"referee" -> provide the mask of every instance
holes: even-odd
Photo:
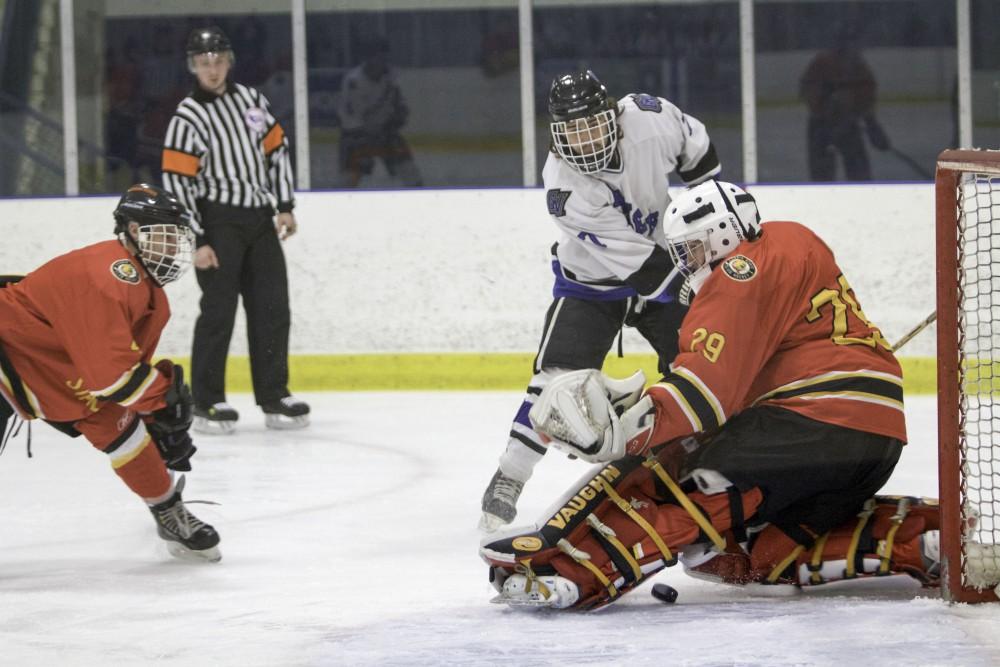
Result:
[[[211,433],[231,433],[240,415],[226,402],[225,368],[239,297],[243,298],[247,321],[253,391],[269,428],[298,428],[308,424],[309,405],[288,393],[288,345],[290,321],[287,274],[281,241],[295,233],[293,179],[288,142],[280,125],[269,111],[269,103],[259,91],[227,79],[235,59],[229,39],[217,26],[192,30],[186,46],[188,68],[197,80],[192,92],[180,102],[168,126],[162,157],[163,182],[191,211],[197,211],[205,234],[199,238],[194,262],[202,295],[199,315],[194,332],[191,375],[196,430]]]

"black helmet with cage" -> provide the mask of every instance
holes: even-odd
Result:
[[[195,243],[195,234],[199,229],[190,211],[171,193],[154,185],[142,183],[131,186],[122,196],[114,210],[115,232],[122,244],[132,251],[154,281],[161,286],[176,280],[190,267]]]
[[[548,100],[548,110],[552,121],[550,127],[554,151],[573,168],[584,174],[595,173],[605,168],[611,161],[618,138],[617,113],[617,102],[608,95],[606,87],[591,70],[560,75],[552,82]]]

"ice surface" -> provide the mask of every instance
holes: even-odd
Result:
[[[221,506],[195,505],[191,510],[221,531],[223,560],[217,565],[173,561],[157,538],[149,513],[114,475],[104,455],[41,424],[33,428],[33,460],[24,456],[24,435],[10,443],[0,462],[0,665],[276,665],[846,665],[994,665],[1000,663],[1000,605],[950,606],[906,579],[852,582],[810,590],[794,597],[770,598],[687,578],[678,567],[656,577],[680,590],[678,603],[666,606],[649,595],[648,584],[600,613],[584,614],[515,610],[487,603],[493,592],[477,554],[479,497],[493,472],[520,395],[512,393],[455,393],[341,393],[307,395],[314,407],[312,428],[301,432],[270,432],[247,396],[230,397],[244,416],[236,436],[200,437],[185,498],[219,501]],[[910,397],[907,404],[911,442],[885,492],[937,495],[934,397]],[[541,464],[522,496],[522,518],[531,521],[588,466],[553,452]]]

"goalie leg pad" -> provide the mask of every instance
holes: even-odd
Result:
[[[604,467],[565,501],[555,512],[525,531],[512,531],[500,538],[489,538],[481,545],[481,555],[492,567],[491,580],[502,594],[504,582],[513,574],[530,572],[535,577],[558,576],[576,584],[579,596],[572,606],[579,609],[598,608],[616,599],[662,568],[676,563],[676,550],[693,543],[708,540],[701,527],[689,511],[677,504],[659,502],[642,491],[653,472],[638,458],[629,458]],[[692,494],[687,498],[717,532],[727,530],[734,519],[729,494]],[[742,511],[751,516],[762,501],[762,493],[756,488],[742,494]]]
[[[802,545],[772,524],[761,532],[750,551],[751,567],[756,580],[769,583],[793,583],[801,585],[815,585],[843,579],[898,574],[907,574],[930,586],[938,585],[939,563],[932,553],[940,523],[937,500],[881,496],[870,500],[856,519],[815,538],[812,544]]]

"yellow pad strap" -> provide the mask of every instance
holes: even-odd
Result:
[[[774,584],[779,578],[781,574],[788,566],[792,564],[805,549],[803,545],[798,545],[789,555],[774,567],[774,568],[768,576],[766,580],[767,583]]]
[[[587,522],[609,542],[622,556],[627,562],[636,580],[641,580],[643,576],[640,565],[632,555],[630,551],[617,537],[616,533],[608,526],[600,521],[593,513],[587,516]]]
[[[526,576],[528,583],[526,586],[526,592],[530,592],[533,584],[537,587],[540,594],[547,600],[551,597],[551,592],[547,586],[540,580],[537,577],[530,565],[531,559],[527,558],[520,561],[520,568],[515,567],[515,571],[519,570]]]
[[[813,552],[810,563],[810,572],[811,570],[810,580],[812,584],[819,584],[823,583],[823,579],[821,573],[823,551],[830,534],[828,531],[820,537],[816,542],[813,548]]]
[[[859,520],[853,532],[851,540],[846,556],[846,561],[845,578],[856,578],[855,558],[861,535],[869,519],[873,513],[875,508],[875,499],[870,499],[865,502],[863,510],[858,514]]]
[[[574,561],[588,569],[606,588],[611,598],[618,596],[618,591],[607,576],[596,566],[591,561],[586,553],[575,547],[564,538],[557,541],[557,547],[562,551],[571,557]]]
[[[644,462],[644,466],[651,469],[666,486],[675,498],[694,520],[699,527],[709,538],[719,552],[724,552],[726,548],[726,541],[698,508],[667,473],[660,463],[655,458],[651,457]]]
[[[888,574],[890,569],[892,550],[895,535],[908,513],[909,507],[909,499],[904,497],[900,499],[897,508],[897,512],[891,518],[892,525],[889,530],[884,541],[880,546],[880,557],[879,574]]]
[[[670,550],[656,531],[631,505],[629,502],[622,498],[607,480],[600,478],[602,482],[609,499],[623,512],[639,525],[647,534],[657,547],[669,565],[674,559]]]

